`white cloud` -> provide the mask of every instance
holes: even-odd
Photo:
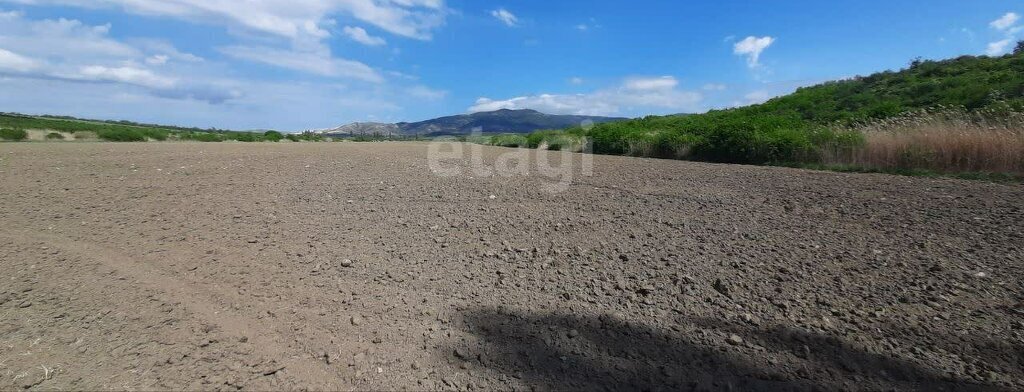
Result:
[[[995,20],[990,23],[990,26],[995,29],[1003,31],[1007,30],[1014,26],[1020,19],[1019,15],[1013,12],[1008,12],[1000,18]]]
[[[502,22],[506,25],[510,27],[514,27],[518,25],[518,18],[513,14],[507,10],[503,8],[499,8],[490,12],[491,15]]]
[[[24,14],[7,12],[3,14],[4,24],[0,24],[0,58],[5,70],[17,72],[23,77],[64,79],[72,81],[105,82],[119,83],[155,89],[166,89],[176,86],[175,78],[160,75],[141,66],[141,62],[153,63],[162,58],[159,54],[147,55],[145,50],[109,37],[111,25],[88,26],[77,20],[63,18],[37,20],[25,19]]]
[[[990,56],[999,56],[1008,53],[1013,40],[1008,38],[1003,40],[989,43],[986,50],[986,54]]]
[[[584,83],[586,81],[582,78],[578,77],[573,77],[569,79],[569,83],[573,85],[580,85]]]
[[[250,1],[224,0],[15,0],[19,3],[68,5],[91,8],[114,7],[136,14],[168,17],[190,21],[200,21],[215,24],[227,24],[254,31],[292,38],[312,37],[323,38],[330,34],[325,28],[331,15],[344,14],[397,35],[418,39],[430,39],[432,30],[442,25],[448,12],[442,0],[272,0]]]
[[[413,76],[378,70],[359,62],[335,58],[323,43],[304,44],[273,37],[242,35],[238,38],[259,43],[241,42],[226,48],[238,57],[321,75],[371,82],[342,85],[329,79],[268,81],[239,79],[231,64],[218,58],[208,60],[178,50],[165,40],[148,38],[113,38],[118,26],[85,24],[74,19],[32,20],[21,13],[0,11],[0,107],[10,111],[60,114],[188,125],[245,128],[301,129],[311,125],[328,126],[373,115],[396,120],[408,108],[418,113],[446,96],[447,92],[420,85]],[[422,0],[388,0],[392,3],[439,5],[440,1]],[[181,0],[166,0],[169,7]],[[94,4],[111,4],[104,0],[97,0]],[[348,117],[349,113],[359,113],[358,118]]]
[[[168,42],[154,39],[142,39],[136,38],[125,41],[145,52],[154,53],[154,57],[166,57],[168,61],[174,60],[183,62],[196,63],[205,61],[205,59],[190,53],[181,52]],[[154,60],[160,61],[158,58]]]
[[[769,92],[765,90],[756,90],[745,95],[743,103],[745,105],[750,105],[763,103],[773,98],[773,95]]]
[[[7,70],[22,73],[29,72],[36,69],[40,66],[40,62],[38,61],[1,48],[0,49],[0,71]]]
[[[710,84],[705,84],[702,88],[703,90],[708,91],[723,91],[727,89],[727,86],[723,84],[709,83]]]
[[[734,54],[747,57],[747,63],[750,68],[757,68],[760,64],[760,57],[763,51],[772,45],[776,39],[769,36],[761,37],[749,36],[734,45]]]
[[[581,32],[585,32],[596,29],[600,29],[602,27],[595,18],[589,18],[588,22],[576,24],[573,28]]]
[[[678,81],[673,76],[662,76],[664,77],[652,78],[631,78],[626,80],[624,87],[631,90],[641,91],[670,90],[674,88],[678,85]]]
[[[236,57],[303,71],[311,70],[320,75],[354,76],[363,79],[377,79],[358,62],[341,58],[322,58],[331,51],[325,41],[330,38],[335,16],[341,16],[365,22],[395,35],[421,40],[431,40],[433,31],[444,24],[448,11],[443,0],[252,0],[248,1],[226,0],[6,0],[26,4],[75,6],[86,8],[117,8],[133,14],[171,18],[191,23],[202,23],[225,27],[227,31],[245,39],[258,40],[258,45],[247,45],[248,49],[273,49],[261,54],[246,51]],[[291,59],[268,59],[268,57],[290,52],[317,53],[316,64],[304,66]],[[384,39],[349,29],[342,32],[363,43],[375,45],[382,44]]]
[[[2,62],[0,74],[34,81],[42,86],[57,81],[92,85],[111,84],[169,98],[205,100],[209,102],[222,102],[236,95],[213,82],[207,71],[195,68],[179,69],[172,66],[170,60],[181,59],[188,64],[197,64],[201,58],[180,52],[165,42],[152,40],[120,41],[109,37],[110,25],[90,26],[76,20],[63,19],[49,20],[33,20],[25,18],[24,14],[7,12],[0,15],[0,43]],[[149,66],[161,66],[159,73]],[[188,75],[183,78],[174,74]]]
[[[640,113],[649,114],[653,112],[674,113],[699,111],[703,109],[702,103],[703,97],[699,92],[676,90],[678,83],[672,76],[658,78],[628,78],[616,87],[604,89],[585,94],[543,94],[517,97],[501,100],[480,97],[468,111],[473,112],[491,111],[502,109],[531,109],[554,114],[600,115],[606,116],[621,115],[625,113]]]
[[[145,60],[147,64],[154,65],[163,65],[168,62],[170,57],[168,55],[164,55],[154,55],[149,57]]]
[[[442,99],[446,97],[448,93],[447,91],[432,89],[428,87],[419,85],[408,88],[405,92],[410,95],[410,96],[427,100],[438,100]]]
[[[384,79],[379,72],[361,62],[336,58],[332,57],[328,51],[302,51],[279,49],[270,47],[237,45],[220,48],[220,52],[236,58],[275,66],[327,77],[342,77],[356,79],[374,83],[382,83]]]
[[[367,31],[360,27],[355,27],[347,26],[343,28],[343,33],[347,35],[352,40],[368,46],[379,46],[386,45],[386,39],[369,35]]]
[[[149,70],[130,66],[116,67],[110,67],[95,65],[82,67],[76,74],[65,75],[70,79],[79,79],[93,81],[100,81],[117,82],[159,89],[165,89],[170,88],[176,85],[176,81],[172,78],[161,76],[156,74]]]
[[[0,23],[0,47],[32,57],[54,59],[66,59],[70,58],[103,61],[113,58],[128,58],[137,56],[141,53],[138,49],[109,37],[110,25],[88,26],[77,20],[62,19],[33,21],[24,18],[21,14],[4,17],[4,23]]]
[[[250,49],[263,48],[272,50],[259,54],[247,51],[236,57],[303,71],[313,70],[318,75],[355,76],[364,79],[376,79],[357,62],[341,58],[322,58],[331,51],[325,41],[331,37],[331,27],[335,24],[334,17],[341,16],[361,21],[398,36],[422,40],[431,40],[433,31],[444,24],[448,11],[443,0],[254,0],[248,1],[226,0],[6,0],[29,4],[76,6],[86,8],[117,8],[133,14],[171,18],[193,23],[202,23],[226,27],[227,31],[245,39],[258,40],[259,45],[241,45]],[[364,29],[348,27],[341,32],[359,42],[369,45],[384,45],[384,38],[370,36]],[[290,59],[266,59],[287,52],[318,53],[317,64],[303,66]],[[163,53],[173,59],[174,55]]]

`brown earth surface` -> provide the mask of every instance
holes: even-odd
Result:
[[[213,143],[0,143],[0,389],[53,389],[568,390],[1022,390],[1024,383],[1024,189],[1021,185],[597,156],[590,177],[577,176],[564,192],[552,192],[546,174],[436,177],[429,168],[427,143]],[[484,163],[515,150],[484,147]],[[447,164],[470,165],[468,158]]]

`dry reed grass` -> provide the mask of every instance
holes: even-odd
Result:
[[[864,137],[864,142],[861,146],[841,148],[825,148],[823,152],[823,163],[883,170],[905,170],[922,169],[943,173],[983,172],[1011,174],[1024,177],[1024,113],[985,111],[972,112],[954,108],[939,108],[931,110],[913,112],[898,117],[855,126],[848,129],[860,132]]]

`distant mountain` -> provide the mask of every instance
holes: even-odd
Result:
[[[528,109],[520,110],[502,110],[444,117],[419,122],[390,124],[378,123],[353,123],[332,129],[318,131],[326,136],[370,135],[374,134],[385,135],[423,136],[466,135],[478,130],[483,133],[528,133],[539,130],[550,129],[561,129],[579,125],[589,120],[594,124],[629,120],[624,118],[570,115],[551,115]]]
[[[333,135],[384,135],[389,136],[402,134],[401,130],[397,124],[366,122],[357,122],[331,129],[318,131],[328,136]]]

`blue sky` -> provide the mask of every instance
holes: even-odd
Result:
[[[820,1],[641,1],[623,2],[506,0],[502,2],[451,0],[0,0],[0,111],[57,114],[207,127],[298,130],[329,127],[353,121],[415,121],[446,115],[504,108],[530,108],[552,113],[624,116],[694,112],[759,102],[817,82],[904,67],[911,59],[1006,53],[1024,34],[1024,1],[904,0],[842,2]]]

